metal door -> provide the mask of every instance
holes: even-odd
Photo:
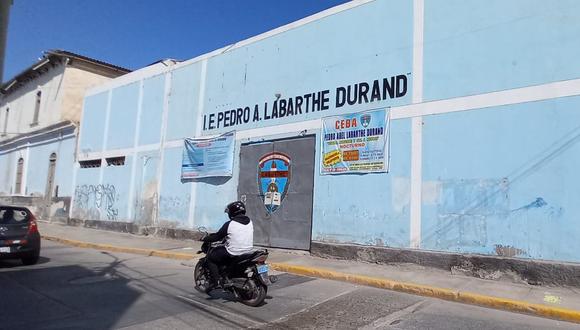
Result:
[[[238,190],[239,198],[246,203],[249,215],[254,223],[254,240],[257,245],[284,248],[310,250],[312,219],[312,205],[314,177],[315,136],[309,136],[300,138],[272,141],[256,144],[242,145],[240,156],[240,176]]]

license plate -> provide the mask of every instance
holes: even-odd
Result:
[[[0,247],[0,253],[10,253],[10,247]]]
[[[258,265],[257,268],[258,273],[267,273],[268,271],[268,265]]]

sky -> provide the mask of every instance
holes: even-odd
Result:
[[[15,0],[10,13],[5,60],[4,81],[8,80],[37,61],[47,49],[61,49],[134,70],[162,59],[186,60],[292,22],[349,1],[342,0],[62,0]]]

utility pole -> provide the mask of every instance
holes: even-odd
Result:
[[[3,82],[3,75],[5,54],[7,34],[8,25],[10,8],[13,3],[13,0],[0,0],[0,82]]]

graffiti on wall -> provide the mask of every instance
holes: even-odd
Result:
[[[80,185],[75,188],[75,202],[74,202],[76,213],[87,218],[96,218],[100,219],[103,212],[108,220],[117,220],[119,213],[118,205],[119,196],[114,185],[106,184],[100,184],[98,185]]]

